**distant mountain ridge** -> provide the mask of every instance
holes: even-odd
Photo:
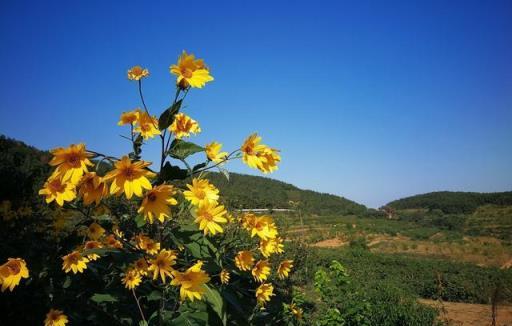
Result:
[[[476,211],[478,207],[486,205],[508,206],[512,206],[512,191],[489,193],[467,192],[460,192],[441,191],[437,192],[433,192],[411,196],[389,202],[386,206],[392,207],[397,210],[410,209],[427,209],[432,210],[437,209],[449,214],[470,214]]]

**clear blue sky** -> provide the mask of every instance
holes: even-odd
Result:
[[[138,63],[150,69],[151,77],[144,82],[149,109],[155,112],[168,106],[173,92],[173,82],[167,68],[185,48],[203,58],[211,68],[215,81],[202,90],[194,90],[189,94],[187,112],[201,123],[203,134],[195,139],[201,144],[213,139],[223,142],[228,149],[236,148],[250,132],[258,131],[267,143],[281,149],[283,160],[279,171],[270,176],[305,188],[342,195],[374,208],[402,196],[438,190],[499,191],[512,190],[512,1],[260,1],[35,1],[3,0],[0,4],[1,119],[0,132],[43,149],[84,141],[89,148],[118,155],[129,150],[128,144],[118,136],[126,130],[116,126],[120,112],[140,105],[134,84],[126,80],[126,69]],[[232,170],[245,173],[256,173],[240,164],[232,164]],[[156,142],[147,151],[150,159],[156,159]]]

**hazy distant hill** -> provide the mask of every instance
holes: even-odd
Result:
[[[396,200],[389,203],[386,205],[398,210],[409,209],[427,209],[432,210],[437,209],[448,214],[467,214],[474,213],[478,207],[491,204],[491,205],[506,206],[512,205],[512,191],[506,192],[487,193],[465,192],[454,192],[445,191],[441,192],[434,192],[412,196]]]
[[[290,184],[264,177],[231,173],[229,183],[221,173],[212,173],[208,177],[220,190],[223,195],[227,198],[227,203],[230,207],[237,208],[291,208],[290,201],[299,202],[303,211],[316,214],[361,214],[366,211],[366,207],[362,205],[339,196],[300,189]]]

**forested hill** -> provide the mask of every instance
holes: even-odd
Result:
[[[393,201],[386,205],[396,209],[438,209],[449,214],[469,214],[475,212],[478,207],[489,204],[501,206],[512,206],[512,191],[506,192],[487,193],[465,192],[452,192],[444,191],[442,192],[434,192],[412,196]]]
[[[341,197],[307,190],[302,190],[290,184],[267,178],[231,173],[229,183],[221,173],[210,173],[209,177],[220,189],[226,203],[233,208],[291,208],[289,201],[299,202],[301,209],[310,213],[317,214],[358,214],[366,211],[366,207]],[[0,135],[0,201],[9,200],[13,202],[38,200],[37,191],[41,186],[50,170],[47,163],[50,158],[50,154],[27,145],[22,142]]]
[[[361,214],[366,211],[366,207],[362,205],[339,196],[300,189],[290,184],[264,177],[231,173],[228,181],[221,173],[211,173],[208,177],[220,190],[226,198],[227,205],[234,208],[292,208],[291,201],[300,203],[301,209],[306,212],[322,215],[327,214]]]

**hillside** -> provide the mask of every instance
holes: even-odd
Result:
[[[506,192],[487,193],[465,192],[455,192],[444,191],[440,192],[434,192],[412,196],[396,200],[386,204],[396,210],[413,209],[417,209],[440,210],[444,213],[449,214],[470,214],[475,212],[479,206],[490,205],[507,206],[512,205],[512,191]]]
[[[212,173],[208,177],[220,190],[223,195],[227,198],[226,202],[230,207],[237,208],[292,208],[289,201],[299,202],[302,210],[309,213],[322,215],[329,214],[361,214],[366,211],[366,207],[357,203],[341,197],[329,194],[321,193],[309,190],[302,190],[290,184],[264,177],[231,173],[229,181],[220,173]]]

